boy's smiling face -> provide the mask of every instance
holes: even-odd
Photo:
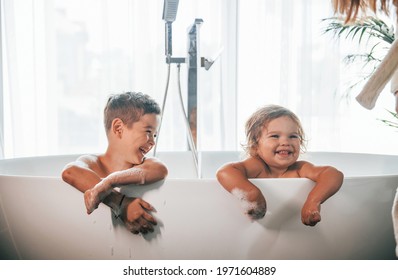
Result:
[[[121,145],[124,145],[126,153],[125,156],[128,161],[132,164],[136,165],[142,163],[146,154],[152,149],[155,144],[155,140],[159,123],[159,115],[153,114],[143,114],[137,122],[135,122],[129,127],[125,126],[123,137]]]
[[[262,133],[258,140],[257,155],[272,169],[274,168],[279,169],[286,169],[291,165],[297,161],[300,153],[300,140],[299,129],[296,123],[289,117],[284,116],[275,119],[271,121],[263,128]]]

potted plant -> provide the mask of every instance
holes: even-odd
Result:
[[[359,19],[356,19],[348,24],[346,24],[344,18],[334,17],[326,18],[322,20],[325,25],[323,32],[325,34],[332,34],[332,36],[338,39],[350,40],[355,43],[356,43],[358,48],[362,48],[364,51],[357,53],[350,53],[344,57],[343,61],[348,65],[360,65],[361,70],[357,80],[354,80],[347,88],[346,95],[349,95],[353,89],[363,84],[374,72],[395,39],[393,24],[387,24],[384,20],[371,16]],[[398,128],[398,114],[387,110],[394,120],[395,121],[381,120],[382,122],[391,127]]]

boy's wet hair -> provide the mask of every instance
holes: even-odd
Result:
[[[300,139],[300,145],[303,152],[305,149],[305,137],[303,128],[299,119],[296,114],[284,107],[277,105],[267,105],[256,110],[247,121],[245,127],[246,138],[247,144],[242,145],[247,155],[253,156],[257,155],[256,150],[257,152],[258,142],[261,136],[263,128],[271,121],[280,117],[286,116],[290,118],[295,122],[298,127],[298,135]]]
[[[156,101],[149,96],[140,92],[126,92],[124,93],[111,95],[108,100],[104,110],[104,125],[107,132],[111,129],[112,122],[115,118],[119,118],[129,127],[140,119],[140,117],[146,114],[151,114],[153,113],[158,115],[162,112],[160,108]]]

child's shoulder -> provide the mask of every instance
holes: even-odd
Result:
[[[96,155],[80,155],[78,158],[71,162],[67,163],[65,167],[64,168],[65,170],[71,168],[76,168],[74,167],[81,168],[85,168],[92,169],[99,165],[99,157]]]
[[[293,169],[299,172],[300,174],[300,170],[302,172],[309,171],[316,167],[313,163],[306,161],[302,160],[298,160],[300,161],[296,161],[292,166],[292,170]]]
[[[98,163],[100,157],[99,155],[91,154],[86,154],[78,157],[76,161],[79,162],[86,163],[84,164],[89,164]]]
[[[251,156],[248,156],[248,157],[242,160],[241,162],[244,164],[248,164],[253,165],[251,164],[257,165],[261,165],[262,161],[259,158]]]
[[[296,161],[294,165],[297,169],[300,169],[304,167],[304,168],[308,168],[315,167],[313,166],[315,165],[310,162],[303,160],[298,160],[300,161]]]
[[[256,157],[250,156],[240,162],[245,168],[247,172],[248,177],[251,178],[255,178],[260,176],[260,174],[264,173],[265,169],[265,166],[263,161]]]
[[[327,165],[316,165],[310,162],[306,161],[298,161],[297,164],[297,170],[300,177],[304,177],[309,178],[313,180],[316,180],[320,174],[321,174],[326,170],[332,170],[333,174],[342,173],[335,168],[335,167]]]
[[[101,160],[100,159],[100,155],[90,154],[86,154],[78,157],[75,161],[71,163],[71,165],[80,166],[78,167],[88,168],[94,170],[94,169],[98,169],[101,164],[100,165]]]

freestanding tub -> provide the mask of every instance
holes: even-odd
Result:
[[[163,153],[158,155],[170,169],[167,180],[146,186],[125,186],[120,190],[127,195],[142,197],[157,209],[155,215],[159,223],[154,232],[144,236],[131,234],[118,220],[114,220],[108,207],[102,204],[90,215],[86,214],[82,193],[62,181],[60,174],[65,164],[75,159],[77,155],[24,158],[0,161],[0,258],[5,259],[176,259],[323,259],[395,259],[395,244],[391,212],[398,181],[398,156],[338,153],[307,153],[303,157],[316,164],[333,165],[345,173],[344,183],[340,191],[322,205],[322,221],[314,227],[303,226],[300,217],[301,206],[314,183],[307,179],[259,179],[251,180],[264,192],[268,205],[268,212],[262,220],[252,222],[243,214],[237,200],[220,186],[215,178],[215,172],[222,164],[239,158],[239,152],[201,152],[200,157],[200,167],[201,179],[197,179],[193,162],[189,152]]]

